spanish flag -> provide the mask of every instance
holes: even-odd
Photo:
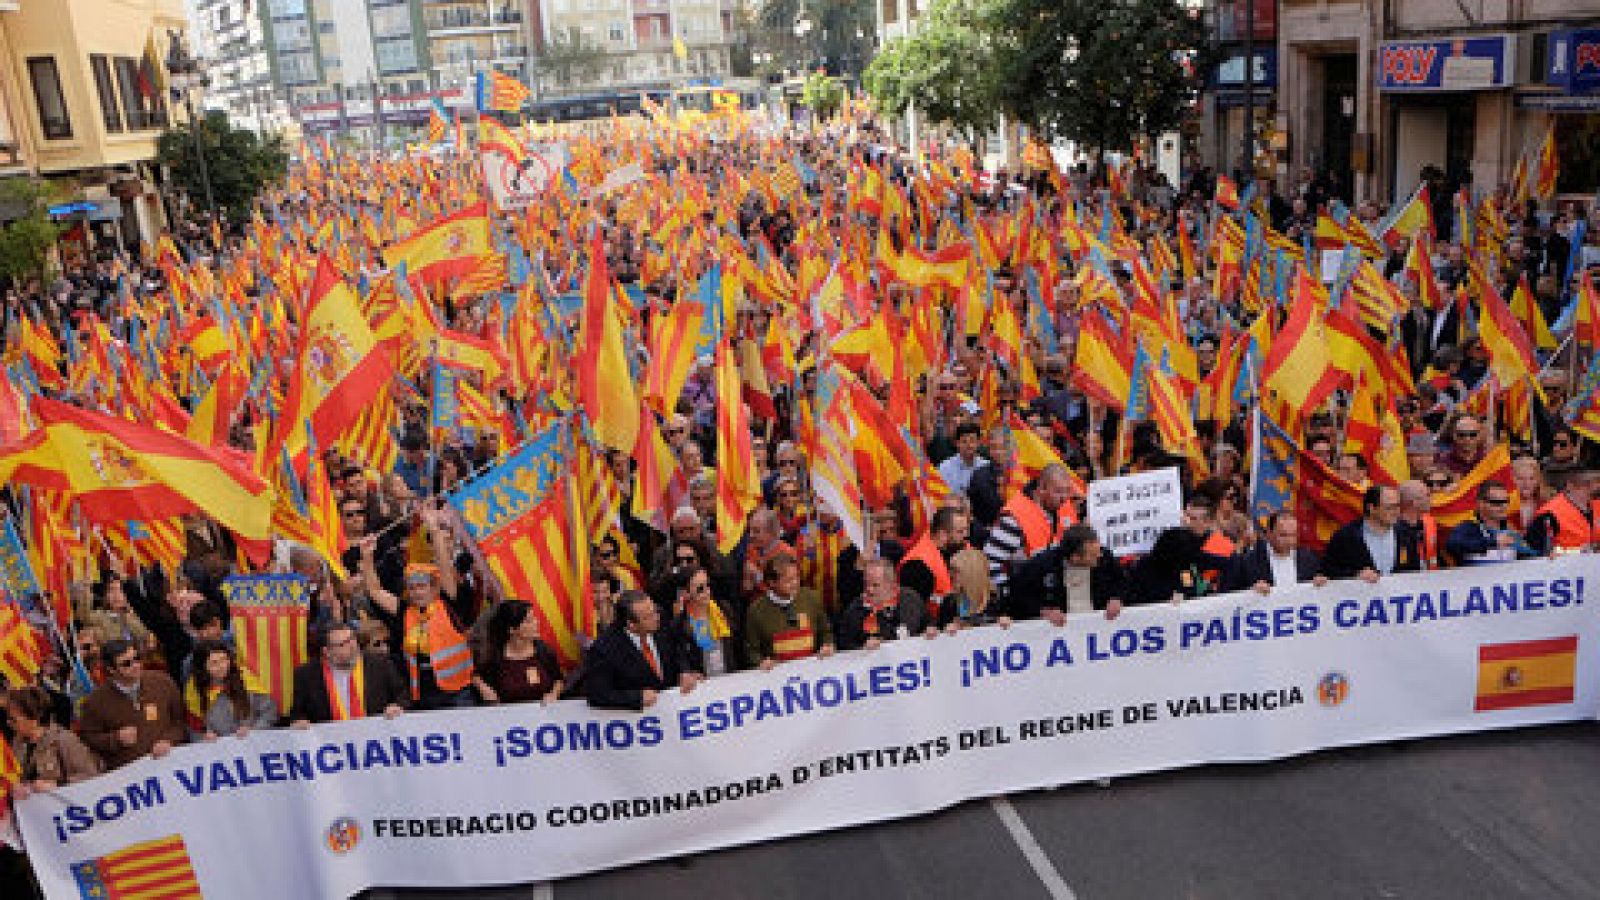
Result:
[[[260,540],[270,535],[271,491],[267,484],[232,455],[148,425],[128,421],[39,397],[33,407],[41,427],[17,446],[0,455],[0,482],[16,482],[61,492],[76,499],[90,521],[157,520],[199,510],[243,537]]]
[[[1573,703],[1578,641],[1576,634],[1545,639],[1480,645],[1477,688],[1474,708],[1478,713],[1534,706]]]
[[[486,201],[481,201],[429,225],[384,250],[384,261],[391,269],[405,263],[407,271],[427,284],[434,284],[471,273],[479,266],[479,257],[495,252]]]
[[[1319,407],[1338,385],[1339,377],[1330,357],[1328,330],[1310,281],[1304,269],[1298,269],[1294,301],[1288,319],[1263,364],[1263,385],[1275,396],[1284,414],[1274,415],[1291,425],[1304,413]]]
[[[1381,230],[1381,238],[1392,247],[1398,246],[1401,238],[1412,237],[1425,229],[1430,239],[1435,235],[1436,231],[1433,220],[1427,183],[1423,182],[1417,189],[1405,205],[1400,208],[1384,225]]]
[[[1519,511],[1521,499],[1516,486],[1508,445],[1501,441],[1453,487],[1435,496],[1432,501],[1431,513],[1441,529],[1447,530],[1472,519],[1476,512],[1478,490],[1487,482],[1497,482],[1506,488],[1513,502],[1506,512],[1513,515]]]
[[[360,309],[354,290],[338,275],[325,253],[320,259],[308,302],[297,360],[271,447],[286,447],[296,458],[306,446],[302,423],[309,421],[318,446],[332,446],[340,434],[356,421],[392,376],[392,367]]]
[[[638,437],[639,402],[636,386],[628,361],[622,313],[617,309],[617,293],[610,275],[600,230],[595,229],[591,237],[577,352],[572,360],[582,406],[590,418],[596,437],[606,446],[626,452],[634,449]]]

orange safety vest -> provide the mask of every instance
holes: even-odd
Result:
[[[450,620],[450,616],[440,601],[436,599],[425,622],[428,655],[435,679],[440,689],[446,691],[458,691],[470,686],[473,675],[473,662],[467,642]],[[420,699],[421,684],[418,656],[407,639],[405,653],[410,679],[413,701]],[[415,607],[407,607],[404,619],[404,627],[407,637],[417,628],[419,612]]]
[[[1049,517],[1040,505],[1029,496],[1019,492],[1003,507],[1002,512],[1011,514],[1020,526],[1024,541],[1023,556],[1032,556],[1044,549],[1061,536],[1068,524],[1068,516],[1058,514],[1056,525],[1052,532]]]
[[[1438,522],[1431,513],[1424,513],[1420,518],[1423,561],[1421,566],[1425,570],[1433,570],[1439,568],[1440,551]]]
[[[934,576],[934,596],[923,598],[933,621],[937,622],[941,599],[952,592],[954,588],[946,560],[931,539],[931,533],[924,532],[905,555],[897,568],[897,575],[902,571],[906,563],[914,560],[919,561],[926,565]]]
[[[1540,508],[1538,515],[1551,514],[1558,529],[1552,537],[1553,549],[1572,551],[1580,550],[1594,541],[1592,523],[1565,493],[1561,493]]]

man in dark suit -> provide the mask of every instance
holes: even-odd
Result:
[[[1292,513],[1286,511],[1273,514],[1267,518],[1265,539],[1235,557],[1225,580],[1226,590],[1233,591],[1249,589],[1267,595],[1275,587],[1308,582],[1320,586],[1328,580],[1318,572],[1319,561],[1313,551],[1299,546],[1299,523]]]
[[[1401,509],[1400,494],[1396,488],[1373,486],[1363,496],[1363,517],[1340,528],[1329,540],[1319,572],[1331,580],[1356,577],[1371,584],[1387,573],[1420,571],[1421,556],[1417,532],[1399,520]]]
[[[408,702],[408,686],[388,656],[361,652],[354,629],[346,623],[335,623],[325,627],[313,640],[314,658],[296,668],[293,679],[293,699],[289,717],[292,727],[302,728],[315,723],[361,718],[381,713],[387,719],[401,714]]]
[[[619,599],[615,624],[591,645],[584,662],[583,685],[590,705],[597,708],[640,711],[653,705],[660,691],[675,687],[688,694],[704,676],[692,670],[672,640],[656,640],[662,617],[657,604],[642,592],[629,589]]]

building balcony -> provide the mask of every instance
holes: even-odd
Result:
[[[445,36],[486,32],[516,31],[524,19],[520,11],[504,10],[491,15],[480,10],[464,9],[449,9],[432,13],[425,18],[430,35]]]

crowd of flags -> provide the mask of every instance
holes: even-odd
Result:
[[[360,157],[314,140],[226,254],[187,257],[167,238],[149,251],[166,287],[144,295],[124,272],[113,309],[60,327],[14,314],[0,397],[0,474],[15,496],[3,540],[29,568],[4,567],[9,603],[0,603],[0,668],[22,677],[38,667],[38,629],[20,626],[23,596],[42,592],[56,602],[47,625],[66,631],[65,584],[110,564],[174,566],[182,556],[182,514],[199,511],[235,533],[245,569],[264,564],[273,534],[305,542],[336,567],[346,545],[321,451],[332,447],[376,473],[394,470],[402,409],[426,402],[433,443],[467,432],[496,434],[504,455],[449,496],[504,594],[531,599],[567,662],[596,619],[585,604],[589,547],[619,530],[620,505],[660,532],[688,489],[662,431],[700,360],[716,393],[716,543],[730,551],[762,496],[750,436],[779,413],[783,393],[819,499],[853,543],[865,541],[865,512],[907,494],[918,525],[951,493],[929,462],[914,386],[944,369],[971,340],[992,354],[973,391],[985,427],[1012,430],[1020,453],[1011,491],[1060,455],[998,402],[1002,386],[1014,385],[1023,405],[1042,395],[1030,347],[1059,348],[1058,322],[1078,320],[1071,381],[1103,409],[1155,424],[1164,443],[1205,473],[1195,423],[1229,420],[1258,400],[1251,448],[1257,509],[1297,508],[1313,545],[1359,511],[1359,491],[1302,448],[1306,420],[1340,391],[1350,397],[1346,443],[1373,460],[1372,480],[1390,485],[1408,477],[1395,402],[1416,392],[1395,323],[1409,302],[1378,268],[1391,247],[1412,240],[1405,271],[1436,310],[1455,303],[1491,352],[1491,382],[1465,403],[1525,436],[1540,351],[1554,341],[1534,302],[1505,302],[1484,273],[1500,263],[1506,214],[1483,197],[1460,200],[1472,273],[1452,296],[1436,290],[1428,253],[1434,229],[1425,187],[1381,224],[1364,223],[1335,204],[1298,243],[1273,229],[1260,196],[1221,177],[1207,215],[1181,214],[1174,234],[1136,227],[1160,216],[1130,193],[1125,170],[1113,168],[1109,197],[1074,197],[1048,153],[1030,155],[1066,203],[1028,195],[1000,209],[973,205],[984,182],[969,150],[921,158],[906,181],[829,140],[812,153],[743,112],[684,128],[654,109],[647,118],[613,118],[585,132],[480,122],[480,152],[562,141],[565,167],[531,206],[496,210],[472,158]],[[1221,322],[1217,366],[1202,374],[1174,283],[1209,275],[1214,292],[1243,311]],[[606,237],[621,225],[645,237],[637,281],[676,284],[676,303],[619,284],[607,260]],[[796,229],[786,250],[738,229],[740,207],[750,199],[792,215]],[[1574,340],[1591,352],[1600,333],[1600,296],[1588,285],[1570,300]],[[520,109],[527,89],[495,73],[484,73],[477,96],[484,110]],[[1597,437],[1600,405],[1590,376],[1569,415]],[[625,492],[603,456],[629,456],[635,475]],[[1541,148],[1530,181],[1535,195],[1554,182]],[[428,141],[462,125],[434,106]],[[1002,269],[1024,288],[1021,302],[993,287]],[[1508,459],[1464,480],[1508,477]],[[1321,277],[1319,261],[1339,250],[1336,277]],[[452,321],[445,311],[467,306],[482,315]],[[1118,440],[1111,464],[1127,463],[1127,441]]]

